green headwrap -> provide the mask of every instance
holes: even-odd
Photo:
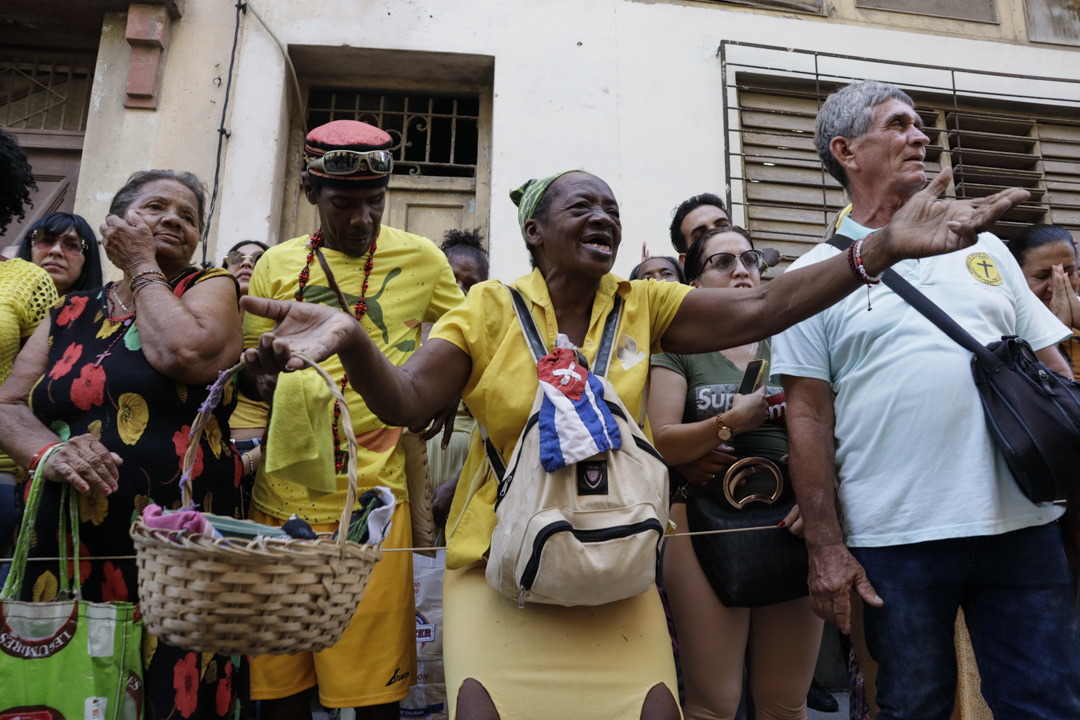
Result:
[[[510,198],[518,207],[518,221],[523,237],[525,237],[525,223],[532,217],[538,203],[555,180],[566,174],[574,172],[583,172],[580,170],[573,169],[560,172],[540,180],[530,179],[520,187],[510,192]]]

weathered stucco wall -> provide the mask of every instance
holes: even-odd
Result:
[[[726,39],[921,63],[1068,78],[1080,78],[1080,51],[1022,44],[1023,24],[1008,2],[999,27],[962,23],[962,37],[942,36],[942,25],[923,18],[903,18],[908,30],[890,30],[850,21],[744,10],[706,3],[641,2],[634,0],[554,0],[540,4],[490,0],[444,3],[332,0],[317,4],[288,0],[254,0],[259,11],[285,44],[476,54],[494,57],[490,234],[493,276],[510,279],[527,271],[528,263],[507,192],[527,179],[570,167],[586,168],[609,181],[622,205],[624,240],[616,270],[625,275],[637,260],[643,240],[654,254],[669,254],[667,227],[674,204],[703,190],[724,193],[722,75],[716,47]],[[194,171],[210,185],[235,12],[230,2],[194,0],[172,29],[158,110],[123,110],[122,103],[128,58],[122,14],[108,17],[102,38],[76,209],[96,226],[104,217],[110,197],[133,169],[177,167]],[[283,183],[295,184],[295,168],[285,166],[292,103],[281,52],[250,13],[242,21],[218,211],[211,238],[210,258],[218,261],[226,248],[240,238],[278,238]],[[1019,87],[1002,78],[999,88],[1018,92]],[[1007,41],[981,39],[979,34],[1003,36]]]

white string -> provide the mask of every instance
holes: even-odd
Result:
[[[701,536],[774,529],[778,526],[759,526],[753,527],[673,533],[668,534],[664,538]],[[382,552],[421,552],[446,550],[448,546],[434,546],[430,547],[382,548]],[[137,555],[90,556],[80,555],[80,561],[85,560],[135,560]],[[30,557],[27,561],[60,561],[61,557]],[[12,562],[14,558],[10,557],[0,557],[0,562]]]

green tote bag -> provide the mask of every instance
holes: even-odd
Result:
[[[143,716],[141,650],[143,628],[135,603],[118,602],[96,603],[82,601],[79,567],[79,529],[77,497],[66,484],[62,491],[59,547],[61,556],[60,591],[53,602],[26,602],[18,600],[29,555],[30,539],[41,496],[46,455],[34,475],[11,569],[0,599],[0,720],[140,720]],[[71,588],[64,568],[67,563],[67,530],[72,532],[74,584]]]

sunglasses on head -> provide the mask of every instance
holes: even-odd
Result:
[[[232,250],[224,258],[226,265],[240,265],[247,261],[254,265],[265,251],[260,250],[250,254],[241,253],[239,250]]]
[[[743,266],[748,270],[761,270],[765,265],[763,252],[752,248],[737,255],[725,252],[716,253],[705,258],[703,265],[706,267],[710,265],[719,272],[724,273],[729,272],[734,268],[736,257],[738,257]]]
[[[393,156],[389,151],[383,150],[364,151],[342,150],[332,150],[327,152],[321,157],[310,161],[307,165],[307,170],[318,170],[330,175],[352,175],[362,171],[380,175],[391,174],[393,167]]]
[[[83,254],[86,248],[85,242],[78,237],[51,235],[47,234],[43,228],[38,228],[31,234],[29,239],[32,246],[42,248],[50,248],[59,243],[62,253],[74,256]]]

